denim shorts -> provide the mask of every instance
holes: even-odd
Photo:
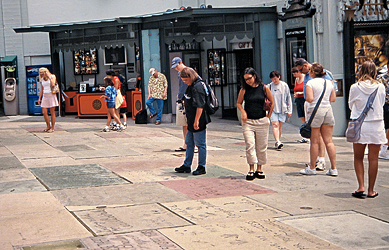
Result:
[[[283,113],[274,113],[274,111],[271,115],[270,120],[272,122],[279,121],[283,123],[285,123],[287,118],[287,114]]]
[[[108,109],[111,108],[115,108],[115,102],[105,102],[107,103],[107,107]]]

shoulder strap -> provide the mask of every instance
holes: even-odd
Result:
[[[323,98],[324,94],[326,90],[326,80],[324,79],[323,78],[324,82],[324,86],[323,91],[317,103],[316,104],[314,109],[312,113],[308,122],[306,122],[310,125],[311,124],[314,117],[321,102]]]
[[[367,114],[370,109],[373,109],[372,106],[378,90],[378,86],[370,95],[368,99],[364,109],[360,115],[357,119],[363,121]]]

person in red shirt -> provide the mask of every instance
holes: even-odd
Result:
[[[302,123],[306,122],[305,121],[305,116],[304,105],[305,101],[304,94],[303,89],[304,91],[304,74],[295,67],[293,67],[292,70],[292,74],[295,79],[294,88],[294,94],[297,110],[298,117],[301,119]],[[305,143],[309,142],[309,139],[302,138],[303,139],[299,140],[297,141],[301,143]]]

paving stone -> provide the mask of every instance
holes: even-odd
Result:
[[[79,162],[72,158],[68,156],[63,156],[61,157],[54,157],[33,159],[25,159],[21,160],[21,161],[25,167],[30,168],[49,167],[55,166],[74,165],[78,164]]]
[[[58,146],[57,148],[65,152],[80,151],[90,150],[94,150],[93,148],[87,145],[72,145],[70,146]]]
[[[42,242],[54,241],[72,239],[80,237],[88,237],[92,234],[86,230],[69,212],[64,209],[61,210],[44,212],[29,213],[6,216],[0,216],[0,242],[7,242],[17,246],[30,244],[34,244]]]
[[[290,250],[313,249],[331,250],[334,249],[340,250],[341,248],[331,244],[328,242],[315,237],[310,234],[303,232],[292,227],[272,219],[265,220],[252,220],[241,222],[225,223],[221,222],[210,225],[198,225],[176,228],[162,229],[158,230],[181,247],[186,250],[210,249],[231,250],[254,249],[259,250],[273,250],[286,249]]]
[[[131,249],[148,250],[182,250],[182,248],[178,246],[170,240],[157,231],[153,230],[145,230],[145,231],[116,235],[93,237],[82,239],[82,241],[88,248],[96,250],[117,249],[123,249],[127,248]]]
[[[145,170],[149,170],[161,168],[170,168],[170,170],[181,165],[183,161],[182,159],[173,158],[159,159],[158,158],[150,160],[151,159],[142,160],[138,160],[133,158],[129,158],[128,160],[120,162],[118,161],[113,162],[111,161],[98,163],[102,166],[114,172],[121,173],[129,171]]]
[[[102,235],[123,233],[137,231],[173,227],[191,225],[189,222],[163,208],[157,204],[148,204],[144,205],[127,206],[119,207],[98,209],[83,211],[78,211],[74,212],[78,219],[82,221],[95,235]]]
[[[6,147],[2,146],[1,141],[0,139],[0,157],[8,156],[7,157],[13,156],[12,154]]]
[[[46,243],[26,246],[16,247],[15,250],[52,250],[52,249],[56,250],[60,249],[61,250],[69,250],[82,249],[86,249],[86,248],[83,243],[79,240],[71,240],[69,241],[63,241]]]
[[[310,215],[302,216],[295,216],[281,219],[282,222],[308,233],[309,233],[346,249],[362,249],[387,249],[389,244],[389,223],[367,216],[353,212],[337,212],[339,213]],[[378,235],[385,236],[383,237],[375,237]]]
[[[15,169],[21,169],[25,168],[24,166],[16,157],[12,156],[8,156],[6,157],[0,157],[0,170]]]
[[[183,179],[186,177],[180,176],[175,175],[177,174],[167,172],[163,170],[159,169],[153,169],[151,170],[137,171],[117,172],[117,174],[133,183],[152,182],[175,180]]]
[[[49,192],[32,192],[28,193],[22,193],[16,194],[14,193],[10,194],[0,195],[0,216],[7,216],[23,214],[32,213],[41,213],[51,211],[63,210],[64,208],[56,198]]]
[[[66,154],[60,150],[56,149],[44,142],[40,141],[40,143],[32,146],[27,143],[22,143],[19,145],[13,145],[7,146],[8,149],[13,152],[13,153],[17,158],[21,160],[32,159],[49,158],[62,157],[66,156]]]
[[[24,168],[18,168],[16,169],[0,170],[0,183],[4,182],[21,181],[35,179],[35,177],[28,169]]]
[[[108,132],[104,132],[98,133],[96,134],[102,137],[107,139],[118,138],[132,138],[131,136],[122,132],[112,131]]]
[[[246,197],[238,196],[232,197],[214,199],[198,200],[194,200],[170,203],[162,203],[162,205],[177,214],[196,224],[212,224],[220,222],[228,223],[227,222],[244,220],[245,221],[252,219],[263,219],[275,217],[286,216],[287,214]]]
[[[93,206],[116,205],[130,205],[150,203],[165,202],[182,201],[190,199],[189,197],[185,195],[164,186],[158,183],[141,183],[137,184],[119,185],[112,186],[92,187],[72,189],[58,190],[52,191],[52,194],[65,206]]]
[[[35,179],[33,180],[18,181],[6,182],[1,182],[0,185],[0,194],[21,193],[30,192],[43,191],[47,191],[44,187],[40,182]]]
[[[97,164],[87,164],[83,165],[77,165],[57,166],[41,168],[30,168],[30,170],[33,174],[39,178],[55,177],[56,176],[75,175],[96,174],[110,173],[111,172]]]
[[[184,194],[194,199],[203,199],[245,195],[253,194],[270,193],[274,193],[275,191],[261,187],[261,186],[253,184],[241,179],[237,179],[232,177],[222,177],[218,178],[205,178],[182,180],[167,181],[159,182],[166,186]]]
[[[28,132],[35,133],[39,132],[40,133],[48,133],[44,131],[42,131],[46,129],[46,126],[38,126],[36,127],[24,127]],[[63,131],[65,130],[58,126],[55,126],[55,131]]]

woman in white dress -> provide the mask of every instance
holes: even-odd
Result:
[[[48,132],[50,133],[54,132],[54,128],[56,119],[55,112],[55,107],[58,106],[57,94],[52,93],[51,89],[56,83],[56,76],[50,73],[48,69],[44,67],[39,69],[39,77],[41,85],[41,90],[40,95],[38,100],[38,104],[41,105],[43,115],[47,126],[44,132]],[[50,122],[50,118],[48,114],[48,109],[50,109],[51,119],[51,125]]]
[[[358,82],[351,86],[348,103],[351,111],[350,119],[355,119],[359,117],[365,107],[370,94],[374,92],[378,88],[377,93],[372,106],[372,109],[369,110],[361,127],[360,138],[358,141],[353,143],[354,159],[354,166],[359,186],[360,187],[351,195],[358,198],[365,198],[364,173],[364,166],[363,162],[366,145],[368,146],[368,160],[369,164],[368,177],[369,186],[368,187],[367,198],[373,198],[379,195],[374,191],[374,187],[378,171],[378,156],[381,144],[386,144],[387,142],[384,125],[383,116],[383,106],[385,102],[385,98],[386,94],[384,85],[375,80],[376,74],[376,67],[374,63],[370,61],[365,61],[360,69]]]

